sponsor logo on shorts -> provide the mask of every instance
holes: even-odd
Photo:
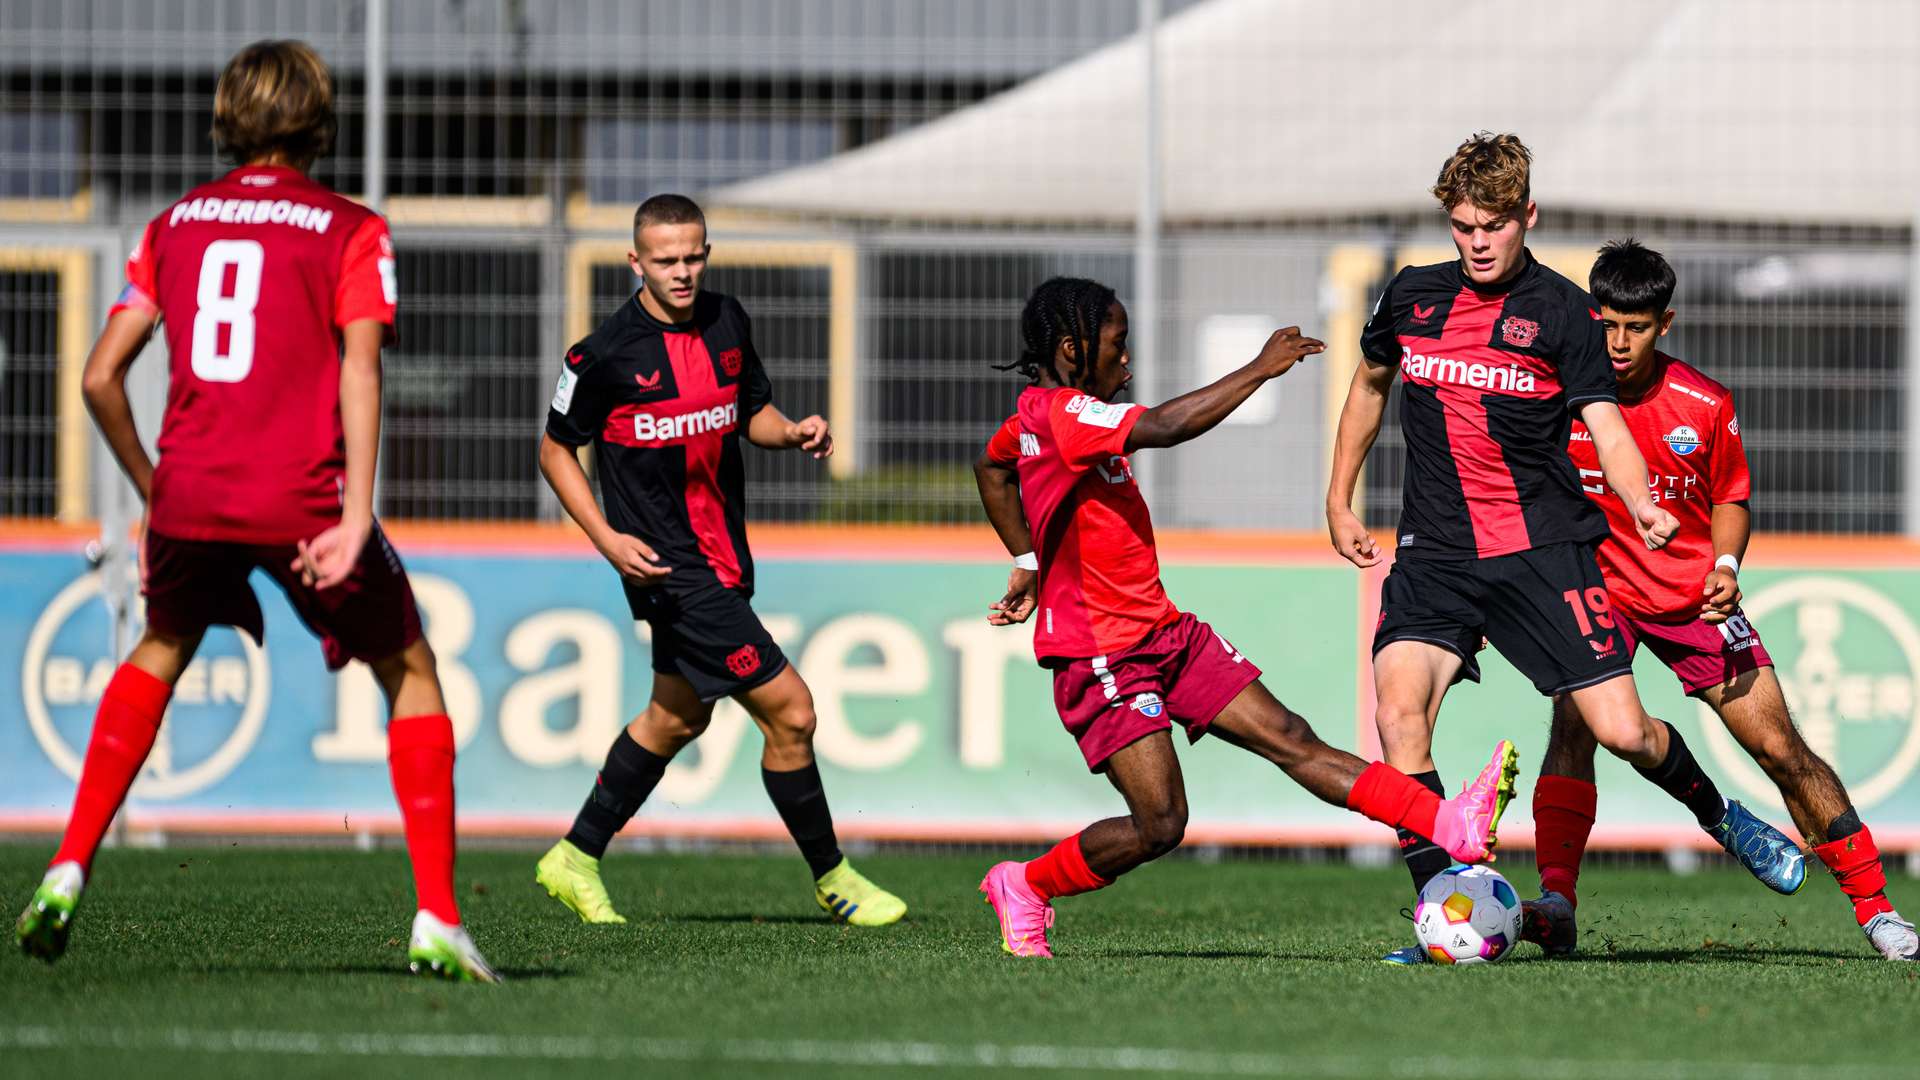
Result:
[[[726,657],[726,664],[730,672],[738,678],[744,678],[754,673],[761,666],[761,658],[755,645],[747,644],[742,646]]]
[[[1606,659],[1618,654],[1618,644],[1616,640],[1610,639],[1604,642],[1589,639],[1589,643],[1595,655],[1596,660]]]
[[[1534,343],[1540,330],[1539,323],[1515,316],[1509,316],[1502,322],[1502,338],[1506,343],[1519,347],[1528,347]]]
[[[1148,718],[1158,718],[1164,713],[1164,703],[1161,697],[1154,693],[1146,692],[1135,696],[1131,703],[1132,708]]]
[[[1702,441],[1697,431],[1690,426],[1682,424],[1663,437],[1663,440],[1674,453],[1680,456],[1687,456],[1701,447]]]
[[[720,358],[721,365],[726,375],[731,376],[738,376],[742,370],[743,360],[742,350],[738,348],[733,348],[722,351]]]

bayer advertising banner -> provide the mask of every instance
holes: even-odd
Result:
[[[827,543],[764,545],[756,608],[813,689],[819,718],[816,746],[841,832],[852,837],[1044,839],[1125,810],[1107,782],[1089,774],[1052,710],[1049,678],[1033,663],[1027,630],[989,627],[984,610],[1003,590],[1006,571],[989,546],[866,541],[842,551]],[[411,539],[400,529],[395,542],[409,564],[461,744],[457,776],[462,829],[477,833],[542,833],[566,827],[617,729],[645,705],[651,675],[646,627],[633,624],[610,568],[567,534],[512,545]],[[328,675],[317,647],[269,579],[254,576],[269,628],[262,644],[216,629],[185,676],[125,818],[133,828],[329,832],[392,828],[395,817],[385,764],[384,703],[364,668]],[[1808,565],[1746,574],[1747,612],[1774,658],[1805,737],[1837,767],[1884,846],[1920,846],[1919,631],[1909,613],[1920,600],[1920,568]],[[57,829],[69,805],[95,706],[114,667],[110,610],[77,541],[16,539],[0,547],[0,650],[17,661],[17,683],[0,702],[0,829]],[[1251,542],[1244,555],[1212,543],[1190,560],[1170,543],[1165,576],[1175,603],[1208,621],[1266,672],[1266,684],[1333,743],[1374,755],[1365,638],[1378,581],[1296,542],[1268,555]],[[1383,828],[1313,800],[1272,767],[1212,739],[1182,749],[1196,842],[1379,844],[1392,839]],[[664,835],[781,836],[759,781],[760,735],[737,705],[722,704],[708,733],[679,758],[631,831]],[[1519,742],[1526,776],[1503,838],[1527,842],[1526,794],[1547,733],[1548,706],[1515,671],[1488,655],[1485,683],[1456,687],[1441,717],[1435,755],[1450,785],[1470,775],[1499,736]],[[1677,723],[1726,790],[1788,823],[1770,783],[1660,665],[1643,653],[1636,671],[1650,710]],[[1626,768],[1602,761],[1599,843],[1663,846],[1699,839],[1684,812]]]

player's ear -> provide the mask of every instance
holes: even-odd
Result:
[[[1078,344],[1071,336],[1063,335],[1059,338],[1056,350],[1056,363],[1065,375],[1065,381],[1071,384],[1077,381],[1079,362],[1079,351]]]
[[[1665,336],[1669,331],[1674,321],[1676,314],[1675,310],[1669,309],[1662,316],[1659,323],[1658,336]]]
[[[1538,218],[1538,210],[1537,205],[1530,197],[1525,206],[1524,213],[1522,219],[1524,227],[1529,230],[1533,229],[1537,224]]]
[[[640,277],[644,276],[642,268],[641,257],[636,250],[630,250],[627,254],[627,260],[631,269],[635,276]]]

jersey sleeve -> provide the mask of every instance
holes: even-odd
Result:
[[[729,302],[739,326],[739,339],[742,352],[742,366],[738,394],[740,421],[744,422],[772,403],[773,387],[753,341],[751,322],[743,307],[729,297]]]
[[[1709,466],[1711,471],[1708,482],[1710,502],[1716,505],[1747,500],[1751,495],[1751,478],[1738,418],[1730,394],[1722,397],[1715,413],[1715,426],[1711,434]]]
[[[1055,444],[1064,462],[1077,473],[1116,456],[1124,456],[1127,437],[1144,412],[1144,407],[1134,403],[1113,403],[1098,401],[1087,394],[1056,394],[1048,409]]]
[[[394,250],[386,222],[380,215],[371,215],[359,226],[349,240],[343,255],[334,300],[334,326],[343,328],[355,321],[372,318],[385,326],[384,339],[389,345],[395,340],[394,327],[397,302],[397,281]]]
[[[1018,416],[1014,415],[1007,418],[996,430],[987,443],[985,453],[986,459],[1002,466],[1012,466],[1017,464],[1019,456],[1019,431]]]
[[[1401,357],[1394,312],[1394,291],[1402,276],[1397,274],[1388,284],[1377,301],[1374,309],[1363,329],[1360,342],[1362,354],[1372,364],[1398,366]]]
[[[566,354],[550,406],[545,432],[557,441],[570,446],[582,446],[592,441],[603,429],[613,404],[600,373],[600,358],[585,341],[572,347]]]
[[[110,318],[123,310],[132,310],[154,314],[159,312],[157,279],[152,242],[155,224],[149,223],[126,263],[126,283],[109,313]]]
[[[1616,377],[1607,354],[1605,335],[1596,303],[1583,292],[1574,292],[1568,297],[1559,360],[1559,371],[1568,409],[1577,413],[1580,406],[1597,401],[1618,402]]]

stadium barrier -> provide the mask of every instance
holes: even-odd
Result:
[[[1029,631],[989,627],[984,609],[1003,590],[1005,561],[987,529],[815,529],[756,527],[760,585],[755,605],[812,686],[820,718],[816,744],[842,834],[850,838],[1020,842],[1050,839],[1122,808],[1108,784],[1088,774],[1053,712],[1048,677],[1031,660]],[[617,728],[645,703],[650,674],[645,625],[635,628],[609,570],[569,526],[395,526],[391,532],[411,571],[457,724],[461,829],[473,834],[546,836],[565,828]],[[332,677],[277,589],[257,579],[269,631],[260,645],[216,629],[183,679],[156,751],[125,812],[132,831],[320,834],[397,832],[388,784],[380,695],[363,668]],[[1920,850],[1920,626],[1920,546],[1895,540],[1758,538],[1745,579],[1748,612],[1774,657],[1805,735],[1838,769],[1885,848]],[[1265,669],[1267,684],[1333,742],[1374,754],[1366,645],[1382,570],[1356,574],[1313,536],[1212,532],[1162,537],[1170,593]],[[114,666],[102,575],[83,555],[91,530],[16,524],[0,527],[0,647],[20,660],[18,689],[0,703],[0,831],[55,831],[67,810],[95,704]],[[1183,755],[1193,819],[1189,842],[1261,845],[1377,845],[1387,831],[1314,799],[1254,758],[1206,739]],[[739,707],[724,703],[707,735],[678,760],[631,832],[643,835],[759,839],[784,835],[758,780],[758,736]],[[1529,775],[1545,742],[1548,707],[1512,668],[1489,656],[1484,683],[1455,688],[1437,742],[1442,774],[1457,784],[1501,735],[1517,740]],[[1656,849],[1701,844],[1702,836],[1665,797],[1617,763],[1603,759],[1597,847]],[[1679,725],[1727,790],[1788,823],[1763,775],[1644,652],[1637,670],[1650,709]],[[1502,840],[1518,847],[1530,842],[1525,779]]]

